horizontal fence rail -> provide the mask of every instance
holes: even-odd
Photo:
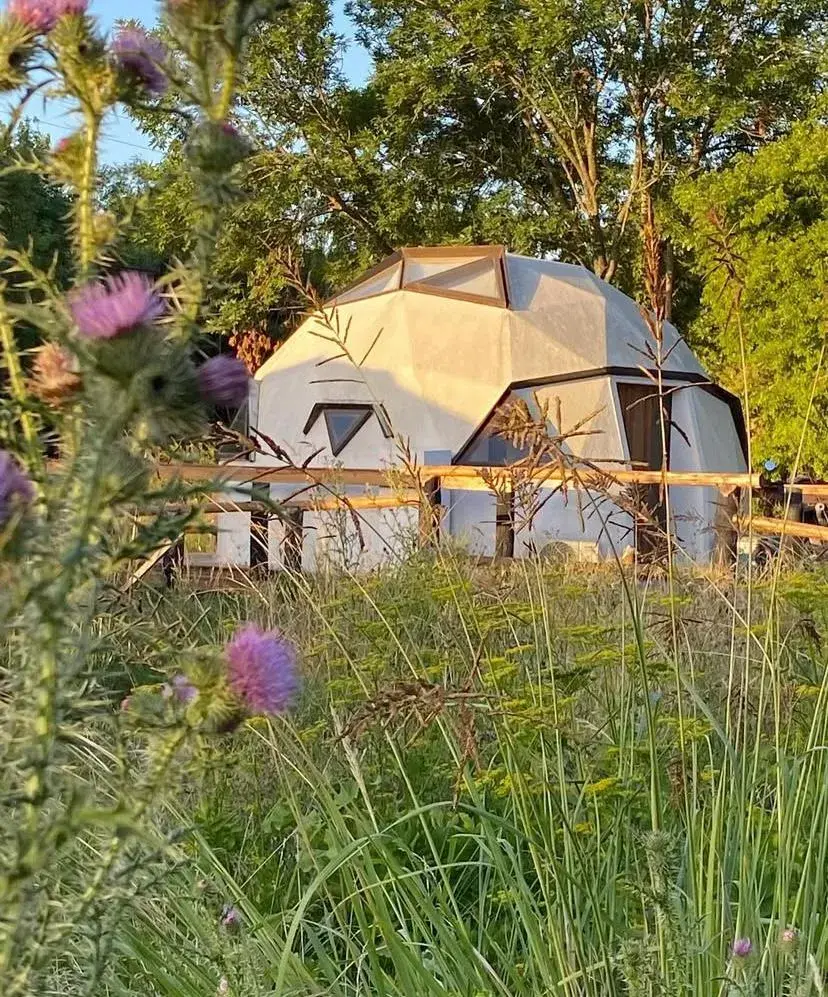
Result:
[[[798,522],[803,504],[828,501],[828,484],[807,482],[769,484],[757,473],[670,471],[588,466],[582,468],[502,466],[477,467],[449,465],[393,466],[387,468],[295,467],[177,463],[157,465],[158,478],[205,485],[205,500],[198,508],[203,515],[249,514],[251,523],[251,563],[268,563],[268,522],[273,516],[283,521],[282,564],[291,570],[301,570],[305,513],[342,510],[358,511],[419,507],[419,541],[424,547],[436,543],[441,527],[444,491],[488,491],[496,496],[495,557],[514,557],[515,544],[515,493],[521,488],[567,488],[604,491],[635,486],[711,488],[721,496],[714,526],[718,537],[714,557],[719,563],[733,563],[739,535],[780,536],[828,543],[828,526]],[[299,485],[296,495],[270,500],[234,500],[226,495],[229,490],[267,484]],[[740,498],[759,493],[786,504],[786,519],[753,515],[749,504],[740,506]],[[185,511],[193,507],[179,503],[166,506],[166,510]],[[344,488],[366,490],[366,494],[341,494]]]
[[[158,475],[164,479],[177,478],[192,482],[227,482],[237,484],[265,483],[270,484],[307,484],[318,483],[343,486],[389,487],[389,483],[418,481],[439,478],[443,488],[463,490],[491,490],[490,481],[518,481],[522,483],[553,487],[566,483],[573,486],[598,487],[611,483],[638,485],[660,485],[687,487],[711,487],[719,490],[754,489],[761,487],[760,475],[748,473],[690,472],[590,468],[578,469],[542,468],[528,471],[517,466],[475,467],[448,465],[420,466],[416,468],[392,467],[385,469],[368,469],[325,467],[276,467],[258,468],[249,466],[170,464],[157,466]],[[812,489],[819,486],[795,485],[791,488]],[[827,497],[828,486],[822,486]]]

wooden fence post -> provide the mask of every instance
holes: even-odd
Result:
[[[422,547],[436,546],[439,540],[441,517],[441,482],[439,477],[433,477],[423,481],[419,518],[419,533],[420,543]]]
[[[286,511],[283,519],[284,535],[282,546],[282,560],[284,569],[292,574],[300,574],[302,570],[303,556],[304,524],[304,510],[300,508],[294,508]]]
[[[719,493],[714,524],[716,539],[714,550],[714,564],[721,568],[728,568],[736,563],[738,551],[738,534],[735,522],[739,512],[738,490],[732,489],[723,489]]]
[[[266,506],[251,509],[250,550],[249,559],[250,567],[254,568],[269,565],[270,558],[269,551],[269,518]],[[265,503],[269,501],[271,487],[267,484],[254,483],[251,490],[251,496],[253,500]]]
[[[801,489],[793,488],[791,489],[786,489],[785,499],[786,519],[793,522],[801,522],[803,510],[803,494]]]
[[[497,500],[495,526],[495,558],[513,558],[515,549],[514,508],[514,494],[511,488],[497,495]]]

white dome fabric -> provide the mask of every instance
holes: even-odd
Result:
[[[628,373],[653,367],[656,345],[636,303],[582,267],[506,254],[501,247],[443,247],[432,250],[403,250],[337,298],[326,315],[331,327],[317,317],[310,317],[257,373],[259,425],[297,457],[327,443],[324,438],[303,439],[302,428],[315,402],[383,402],[396,434],[410,441],[416,453],[439,449],[456,455],[509,385],[626,368]],[[669,371],[704,378],[704,370],[672,326],[667,325],[663,345]],[[360,445],[365,438],[359,433],[340,458],[352,466],[377,466],[379,455]],[[390,443],[382,457],[393,460]],[[618,451],[618,444],[607,440],[609,450]]]
[[[541,328],[546,336],[558,342],[581,343],[584,356],[590,359],[589,367],[600,368],[607,366],[653,367],[656,345],[648,325],[634,301],[583,267],[507,254],[505,258],[511,310]],[[662,350],[668,369],[705,375],[704,370],[674,327],[666,322]]]
[[[631,453],[618,385],[644,385],[660,351],[636,303],[582,267],[510,254],[500,246],[403,249],[376,267],[327,306],[324,316],[310,316],[258,371],[251,406],[251,424],[279,444],[297,462],[360,468],[379,468],[400,463],[403,447],[420,463],[446,463],[477,451],[471,446],[499,404],[511,393],[527,399],[534,394],[562,414],[563,432],[591,415],[591,433],[570,446],[583,458],[617,467],[629,464]],[[675,390],[672,411],[678,430],[671,437],[670,466],[687,470],[740,471],[745,465],[739,434],[737,402],[708,382],[705,371],[675,328],[666,324],[661,352],[664,383]],[[540,547],[547,541],[624,544],[623,516],[614,515],[611,529],[596,515],[587,521],[556,499],[545,504],[543,514],[526,535],[524,546]],[[482,553],[492,552],[494,512],[490,495],[455,491],[448,496],[447,528]],[[329,417],[309,419],[312,412],[325,413],[325,405],[358,407],[373,412],[334,457]],[[715,514],[715,492],[671,489],[671,505],[688,522],[694,518],[708,527]],[[716,537],[699,541],[696,530],[693,549],[703,555]],[[274,486],[274,498],[284,498],[284,486]]]

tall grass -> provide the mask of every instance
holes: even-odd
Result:
[[[251,612],[288,628],[304,648],[308,681],[304,707],[292,723],[253,723],[216,746],[208,775],[177,803],[169,819],[192,832],[187,871],[146,904],[118,941],[117,993],[190,997],[216,994],[451,995],[620,995],[821,994],[825,954],[826,850],[828,846],[824,580],[816,574],[755,583],[750,596],[757,625],[746,626],[747,591],[731,581],[694,571],[665,580],[619,579],[614,571],[526,563],[484,568],[446,551],[378,576],[298,583],[291,590],[252,586],[247,593],[206,596],[184,590],[157,605],[159,625],[219,630],[225,621]],[[222,905],[236,904],[243,921],[236,931],[220,926]],[[750,956],[732,954],[736,938],[751,939]]]

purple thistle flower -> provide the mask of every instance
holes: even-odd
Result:
[[[111,339],[118,335],[155,320],[166,308],[147,277],[136,272],[127,272],[122,274],[105,278],[102,282],[92,282],[76,291],[70,296],[69,305],[75,323],[81,335],[90,339]]]
[[[112,44],[112,51],[119,67],[134,78],[151,94],[159,96],[165,92],[168,86],[168,80],[161,67],[167,56],[167,50],[160,41],[139,28],[122,28],[116,36]]]
[[[232,691],[252,713],[280,714],[285,712],[293,702],[299,689],[299,680],[296,649],[279,631],[265,632],[253,623],[247,623],[237,631],[226,647],[229,685]]]
[[[198,694],[198,689],[182,673],[174,676],[170,683],[165,683],[162,687],[162,694],[163,698],[168,699],[175,698],[179,703],[188,704],[194,700]]]
[[[85,14],[88,6],[88,0],[9,0],[7,10],[9,15],[20,22],[33,31],[40,33],[47,33],[52,30],[62,16],[73,14]]]
[[[86,13],[88,8],[89,0],[51,0],[51,5],[58,18],[71,15],[82,15]]]
[[[733,942],[732,949],[732,954],[735,958],[744,959],[748,958],[751,954],[753,950],[753,946],[751,940],[748,938],[738,938]]]
[[[14,506],[31,502],[34,497],[34,489],[32,483],[11,455],[4,450],[0,450],[0,526],[4,525],[11,516]]]
[[[249,375],[246,367],[240,360],[227,354],[223,354],[207,360],[198,370],[199,385],[203,397],[214,404],[230,407],[239,407],[247,400],[249,385]]]
[[[46,33],[52,30],[57,22],[59,15],[52,0],[9,0],[7,11],[10,16],[21,23],[34,32]]]

